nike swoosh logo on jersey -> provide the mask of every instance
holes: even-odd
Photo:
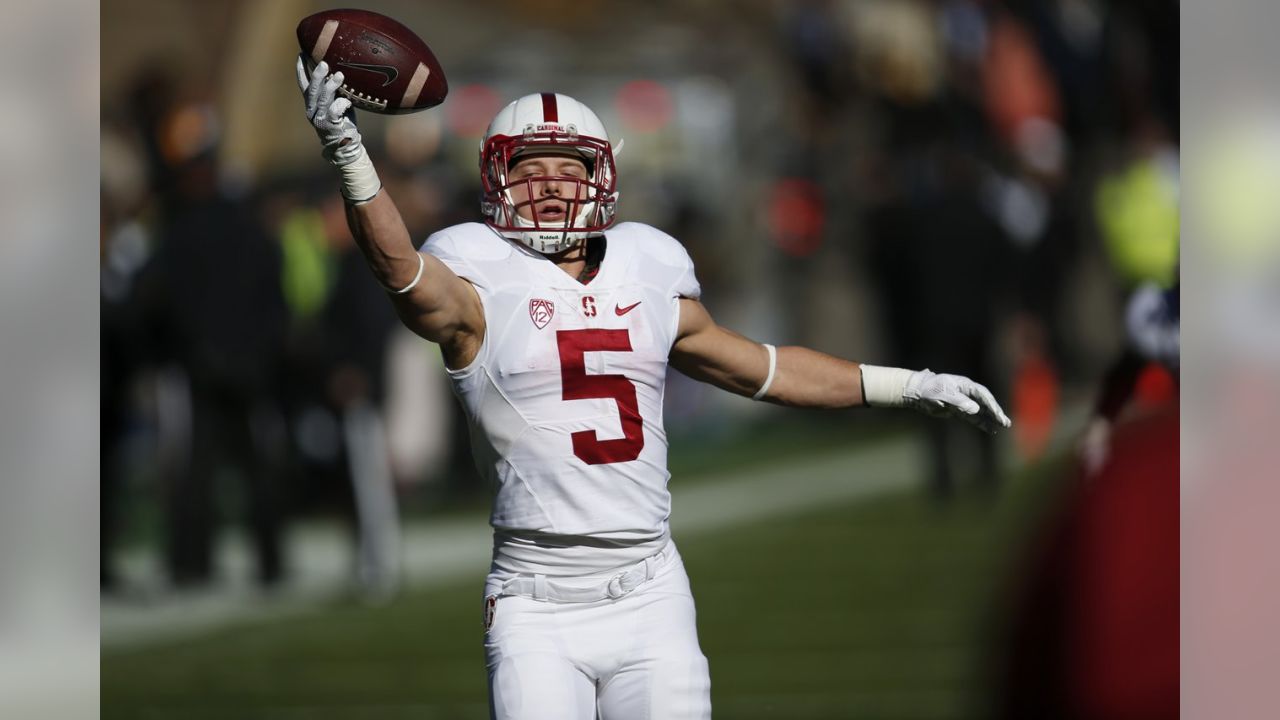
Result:
[[[376,72],[383,75],[388,79],[382,84],[382,88],[394,82],[398,76],[398,71],[395,67],[382,65],[376,65],[342,62],[337,62],[336,66]]]
[[[637,301],[637,302],[624,308],[615,304],[615,312],[617,316],[622,316],[626,314],[632,310],[639,305],[643,301]]]

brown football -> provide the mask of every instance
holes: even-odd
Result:
[[[342,71],[345,81],[339,92],[351,100],[356,108],[379,114],[400,114],[414,112],[439,105],[446,98],[448,87],[444,72],[430,48],[411,30],[391,18],[372,12],[353,9],[334,9],[320,12],[304,18],[297,27],[297,37],[309,70],[322,61],[327,62],[331,72]]]

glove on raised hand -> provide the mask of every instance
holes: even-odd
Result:
[[[350,101],[337,95],[338,88],[342,86],[344,78],[341,71],[330,75],[327,63],[321,62],[308,74],[301,54],[296,63],[297,83],[303,95],[306,115],[323,144],[322,155],[341,171],[343,179],[342,193],[347,199],[356,202],[367,201],[377,194],[382,185],[365,150],[355,120],[355,112]]]

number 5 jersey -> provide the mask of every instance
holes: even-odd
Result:
[[[647,225],[623,222],[605,232],[605,253],[595,277],[584,285],[542,255],[504,238],[485,225],[471,222],[434,233],[422,248],[477,288],[487,325],[480,351],[469,366],[448,371],[470,423],[473,454],[481,475],[497,487],[490,521],[495,531],[494,569],[505,572],[579,576],[635,562],[662,550],[669,537],[668,445],[661,417],[669,353],[676,338],[680,297],[697,299],[701,292],[688,254],[675,238]]]

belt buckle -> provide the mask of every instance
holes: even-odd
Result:
[[[622,583],[625,573],[619,573],[610,578],[606,588],[606,593],[610,599],[617,599],[629,593],[631,591],[623,588]]]

